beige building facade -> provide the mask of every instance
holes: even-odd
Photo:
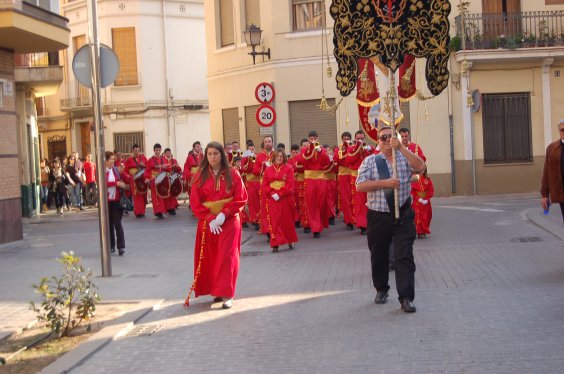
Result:
[[[555,1],[492,0],[483,2],[475,0],[463,11],[468,44],[453,53],[450,61],[451,81],[447,89],[438,96],[428,100],[413,99],[401,107],[406,117],[400,126],[411,129],[412,140],[421,146],[427,157],[428,169],[438,196],[526,192],[539,191],[545,146],[557,137],[555,124],[564,114],[561,103],[564,99],[563,83],[560,74],[564,61],[564,31],[561,27],[563,5]],[[323,93],[331,105],[341,100],[333,77],[327,77],[327,59],[334,74],[337,68],[332,53],[332,20],[329,14],[330,1],[291,0],[285,1],[259,0],[213,0],[205,3],[209,96],[212,138],[224,142],[253,140],[257,146],[263,135],[271,131],[276,143],[295,144],[312,129],[319,131],[321,143],[336,145],[343,130],[353,132],[360,128],[354,92],[342,101],[335,114],[318,109]],[[276,124],[270,129],[260,129],[254,116],[258,104],[254,94],[256,85],[261,82],[271,83],[277,92],[273,103],[277,116]],[[271,58],[258,56],[254,66],[243,33],[252,23],[263,30],[261,43],[256,51],[271,51]],[[424,83],[424,60],[416,63],[417,87],[423,96],[430,95]],[[454,4],[451,14],[452,36],[461,35],[459,12]],[[537,36],[534,44],[515,42],[533,34]],[[470,108],[468,98],[473,94],[479,104]]]

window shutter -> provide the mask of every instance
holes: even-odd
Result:
[[[220,27],[221,43],[221,47],[222,47],[234,44],[234,35],[233,12],[233,7],[232,0],[220,0]]]
[[[318,107],[320,100],[309,100],[305,101],[299,101],[289,102],[290,120],[290,138],[292,144],[300,144],[301,139],[306,138],[310,130],[314,130],[318,131],[320,144],[336,145],[338,143],[336,117],[333,113],[320,110]],[[335,105],[335,99],[327,99],[328,104],[331,106]]]
[[[246,0],[245,3],[246,29],[247,28],[252,24],[256,26],[260,26],[260,9],[259,0]]]
[[[240,142],[239,123],[238,108],[230,108],[222,110],[223,126],[223,131],[224,143],[236,141]]]
[[[246,135],[245,142],[250,139],[254,142],[256,149],[259,150],[259,146],[264,136],[260,134],[260,127],[256,120],[256,112],[260,105],[256,105],[254,106],[249,106],[245,107],[245,115],[246,131]]]
[[[117,86],[137,85],[138,83],[136,49],[135,28],[118,28],[112,29],[112,41],[113,49],[117,56],[120,64],[120,69],[114,83]]]

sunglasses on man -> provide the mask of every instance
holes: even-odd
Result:
[[[393,135],[391,134],[384,134],[386,135],[381,135],[379,138],[380,140],[385,142],[386,141],[387,141],[392,138]]]

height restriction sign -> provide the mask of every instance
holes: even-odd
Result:
[[[255,96],[258,102],[264,104],[270,104],[274,100],[275,92],[273,86],[269,83],[263,82],[258,84],[255,90]]]
[[[276,113],[274,108],[267,104],[262,104],[257,110],[256,115],[256,119],[258,124],[263,127],[269,127],[273,125],[276,119]]]

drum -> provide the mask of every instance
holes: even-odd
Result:
[[[158,196],[162,198],[168,198],[169,196],[170,184],[170,179],[167,173],[163,171],[164,172],[159,173],[155,179],[155,188]]]
[[[181,175],[178,173],[173,173],[170,177],[170,196],[173,197],[177,197],[182,193],[183,189],[183,185]]]
[[[135,186],[137,193],[139,193],[143,194],[147,193],[148,187],[148,186],[145,182],[145,176],[144,178],[145,169],[140,169],[134,174],[133,178]]]

